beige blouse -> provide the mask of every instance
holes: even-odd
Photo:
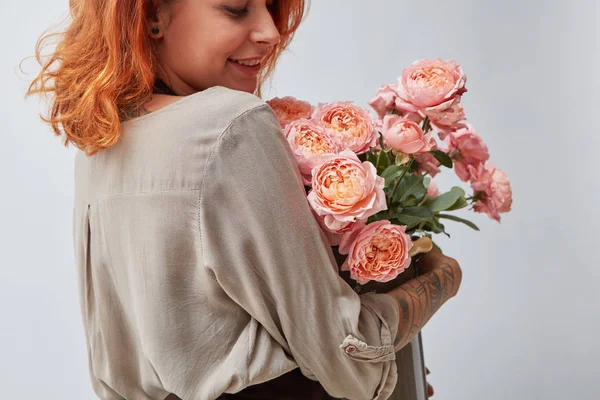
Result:
[[[185,97],[157,111],[123,123],[123,135],[115,146],[89,157],[79,150],[75,161],[74,244],[82,313],[93,390],[103,400],[163,399],[172,392],[184,400],[210,400],[277,377],[298,367],[305,376],[319,381],[331,396],[353,399],[387,399],[398,380],[393,345],[399,322],[399,309],[392,297],[384,294],[357,295],[337,274],[336,262],[324,234],[311,212],[293,156],[272,109],[262,100],[251,94],[217,86]]]

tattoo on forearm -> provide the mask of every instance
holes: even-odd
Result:
[[[418,277],[412,280],[407,282],[399,288],[403,291],[404,296],[399,296],[398,301],[400,309],[402,323],[405,329],[401,329],[397,336],[394,346],[398,346],[402,342],[409,337],[414,337],[423,327],[431,317],[451,295],[455,284],[455,277],[453,268],[447,263],[445,263],[434,271]]]
[[[451,290],[454,290],[455,282],[455,278],[454,271],[448,263],[444,263],[440,270],[442,274],[442,279],[448,283],[447,285],[443,286],[444,290],[443,297],[450,297]]]

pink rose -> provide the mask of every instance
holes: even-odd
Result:
[[[512,191],[508,177],[504,172],[496,168],[493,163],[487,163],[485,165],[479,164],[476,168],[472,165],[468,165],[469,173],[472,177],[471,182],[471,187],[473,188],[476,201],[473,205],[474,211],[485,213],[491,218],[500,222],[500,217],[499,213],[505,213],[511,211],[512,201]]]
[[[461,95],[467,91],[465,87],[466,77],[460,66],[453,60],[444,61],[440,59],[433,60],[419,60],[414,62],[408,67],[403,70],[402,74],[398,79],[398,99],[395,104],[403,109],[414,112],[421,112],[426,115],[433,115],[447,110],[460,101]]]
[[[425,173],[430,175],[431,177],[435,177],[440,171],[439,165],[440,167],[441,163],[430,153],[423,153],[415,156],[415,162],[417,166],[417,173],[421,174]],[[435,143],[431,150],[438,150],[446,151],[438,148],[437,143]]]
[[[395,101],[397,97],[397,85],[392,84],[390,85],[384,85],[377,90],[376,97],[369,101],[368,103],[377,113],[380,118],[381,118],[389,112],[393,110],[395,105]]]
[[[456,103],[447,110],[440,112],[430,112],[429,116],[431,125],[438,134],[440,139],[444,140],[447,135],[453,131],[463,127],[466,125],[465,121],[465,114],[464,109],[461,103]]]
[[[430,180],[427,190],[426,194],[427,196],[436,197],[440,195],[440,191],[436,183],[432,180]]]
[[[294,154],[305,186],[310,186],[312,179],[312,169],[322,163],[322,156],[325,154],[336,154],[339,150],[337,145],[328,135],[324,128],[318,125],[312,120],[301,118],[287,124],[284,133]]]
[[[423,121],[424,117],[417,112],[412,111],[412,107],[408,110],[402,107],[403,103],[399,98],[397,90],[398,84],[389,84],[381,86],[378,90],[375,97],[367,103],[378,113],[379,118],[383,118],[387,113],[395,112],[399,115],[414,122],[419,123]]]
[[[308,194],[308,201],[315,212],[320,216],[330,216],[323,221],[329,230],[336,231],[348,223],[366,219],[380,211],[387,209],[386,197],[383,189],[385,182],[383,178],[377,175],[376,167],[370,162],[361,162],[355,153],[346,149],[337,155],[323,155],[324,163],[314,168],[312,172],[312,188]]]
[[[395,278],[407,268],[411,262],[409,252],[413,245],[411,238],[406,232],[406,226],[393,225],[387,220],[380,220],[367,225],[363,224],[357,224],[354,229],[343,236],[339,248],[340,254],[349,254],[340,270],[350,271],[351,278],[355,280],[360,284],[364,284],[371,280],[382,282],[387,282]]]
[[[454,168],[456,173],[462,181],[466,182],[471,179],[469,172],[468,166],[471,165],[476,167],[489,159],[489,153],[486,145],[471,124],[466,124],[465,127],[452,132],[444,139],[448,145],[448,153],[454,162]]]
[[[374,123],[374,128],[377,133],[377,138],[376,145],[369,150],[374,151],[379,151],[383,150],[385,151],[389,151],[392,149],[385,143],[385,139],[383,142],[384,142],[384,148],[382,149],[380,144],[379,137],[380,133],[382,130],[383,120],[380,118],[375,118],[373,119]]]
[[[326,129],[328,133],[341,149],[348,149],[357,154],[361,154],[367,152],[371,148],[376,146],[378,137],[374,127],[374,122],[366,110],[351,102],[320,103],[314,111],[311,118]]]
[[[382,133],[386,143],[395,151],[410,154],[420,154],[431,150],[436,144],[431,132],[425,134],[419,125],[412,121],[403,118],[397,115],[386,115],[383,119]]]
[[[282,129],[286,128],[286,125],[295,120],[302,118],[310,118],[310,116],[314,110],[314,106],[307,102],[299,100],[291,96],[287,96],[282,98],[276,97],[265,102],[270,105],[278,119]]]

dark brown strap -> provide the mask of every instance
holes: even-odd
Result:
[[[217,399],[222,400],[330,400],[335,398],[328,395],[324,388],[318,382],[311,380],[303,375],[298,367],[293,370],[275,379],[256,385],[250,386],[235,394],[223,394]]]
[[[325,390],[318,382],[308,379],[301,373],[299,368],[297,368],[275,379],[256,385],[250,386],[235,394],[223,394],[216,400],[335,400],[336,398],[329,396]],[[173,393],[163,400],[182,400]]]

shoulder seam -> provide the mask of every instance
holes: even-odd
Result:
[[[207,171],[207,167],[212,158],[217,147],[226,133],[231,127],[232,125],[245,115],[250,112],[259,108],[264,107],[269,105],[266,104],[260,104],[246,110],[239,115],[234,118],[223,130],[218,136],[216,141],[212,147],[205,163],[203,175],[200,184],[199,188],[201,193],[203,188],[206,176]]]
[[[225,134],[230,129],[232,125],[245,115],[250,112],[259,108],[269,107],[267,103],[262,103],[246,110],[232,120],[223,130],[219,135],[216,141],[210,150],[206,161],[205,162],[204,169],[199,187],[198,193],[197,214],[197,226],[199,238],[200,246],[201,258],[203,261],[203,247],[202,232],[201,227],[202,227],[200,214],[202,201],[203,189],[208,170],[209,164],[217,148]]]
[[[211,152],[209,155],[208,159],[210,159],[214,150],[225,134],[231,127],[233,125],[240,119],[245,115],[250,112],[262,107],[269,106],[266,104],[260,104],[255,106],[254,106],[246,110],[239,115],[234,118],[223,130],[219,135],[215,144],[211,150]],[[203,176],[202,182],[204,181],[204,177]]]

